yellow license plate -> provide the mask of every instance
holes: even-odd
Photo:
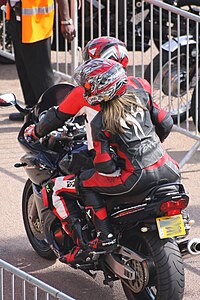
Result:
[[[159,217],[161,218],[156,218],[156,221],[160,239],[169,238],[177,236],[181,236],[186,234],[183,219],[181,214],[179,215],[169,216]]]

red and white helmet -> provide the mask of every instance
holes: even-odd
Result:
[[[123,65],[124,68],[127,68],[129,58],[128,56],[128,52],[125,44],[117,38],[111,37],[102,36],[94,39],[88,42],[84,49],[82,54],[83,56],[83,60],[85,61],[89,59],[90,58],[94,59],[95,58],[104,58],[111,59],[118,62]]]
[[[74,73],[74,78],[78,84],[85,88],[85,94],[84,96],[90,105],[95,105],[100,103],[106,101],[112,100],[114,97],[119,96],[125,93],[127,86],[127,81],[128,83],[126,72],[121,64],[120,64],[115,61],[109,59],[105,59],[97,58],[99,59],[94,59],[86,61],[77,68]]]

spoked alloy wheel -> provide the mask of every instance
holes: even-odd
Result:
[[[180,61],[178,58],[178,51],[171,52],[171,58],[168,51],[162,51],[162,66],[160,70],[160,62],[161,58],[159,53],[153,60],[153,93],[154,101],[160,106],[167,111],[170,112],[175,124],[178,123],[179,117],[181,122],[185,121],[191,105],[191,99],[192,95],[195,85],[196,80],[195,73],[195,63],[190,60],[189,63],[189,73],[188,75],[186,61],[187,63],[187,56],[186,58],[187,51],[186,47],[180,47]],[[145,71],[144,77],[151,83],[151,65],[150,63]],[[189,74],[189,84],[187,87],[187,80]]]
[[[132,266],[136,271],[136,279],[133,281],[128,281],[122,282],[123,289],[128,300],[179,300],[183,299],[184,287],[184,271],[182,258],[178,247],[176,243],[173,239],[168,239],[160,240],[156,232],[146,234],[136,233],[128,234],[127,240],[122,242],[130,249],[136,250],[147,257],[150,271],[148,282],[145,283],[146,277],[145,277],[141,267],[136,267],[134,261]],[[141,290],[143,284],[146,286]],[[131,262],[129,264],[131,267]]]
[[[42,231],[41,230],[41,226],[40,221],[36,214],[33,220],[30,218],[34,203],[34,199],[32,187],[32,184],[30,180],[28,180],[25,185],[23,193],[22,202],[22,211],[24,224],[27,236],[34,250],[42,257],[49,260],[53,260],[57,258],[55,254],[50,247],[46,240]]]

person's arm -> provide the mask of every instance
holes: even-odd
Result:
[[[56,107],[51,107],[53,108],[50,108],[41,120],[36,124],[35,129],[35,133],[38,138],[42,137],[46,135],[52,131],[57,129],[58,128],[63,126],[65,121],[74,116],[72,115],[66,114],[59,111]]]
[[[51,107],[46,113],[44,116],[36,125],[34,124],[29,125],[24,131],[24,136],[27,141],[34,141],[42,137],[43,137],[52,131],[58,128],[63,126],[65,121],[71,117],[71,115],[68,115],[64,113],[57,111],[59,110],[55,107]]]
[[[73,40],[76,35],[75,29],[73,23],[73,21],[70,14],[70,7],[69,0],[56,0],[57,2],[60,16],[61,24],[61,30],[63,37],[69,41],[70,42]]]
[[[39,138],[44,136],[51,132],[52,131],[62,126],[63,126],[64,122],[68,120],[70,118],[75,116],[84,105],[86,101],[83,97],[84,90],[82,87],[78,86],[73,89],[60,104],[57,108],[55,107],[51,107],[44,116],[36,125],[32,125],[28,127],[25,131],[25,136],[33,137],[33,139]]]
[[[111,174],[117,170],[117,167],[112,154],[110,150],[110,136],[108,132],[102,131],[100,123],[101,121],[101,113],[99,113],[93,120],[91,124],[92,132],[93,144],[95,152],[94,165],[96,170],[100,173],[107,174]]]
[[[158,106],[155,102],[153,102],[151,95],[149,98],[149,102],[148,102],[151,118],[153,124],[154,124],[156,132],[159,137],[161,142],[165,142],[164,141],[167,137],[171,131],[173,126],[173,120],[170,114],[163,109]]]
[[[117,167],[115,162],[112,157],[112,152],[111,154],[110,149],[109,138],[103,132],[99,133],[95,140],[93,140],[94,149],[96,153],[95,155],[94,162],[95,169],[100,173],[107,174],[112,174],[115,176],[114,172],[117,170]]]

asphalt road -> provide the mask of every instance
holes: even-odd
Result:
[[[23,151],[18,144],[17,139],[18,132],[22,123],[9,121],[8,114],[15,111],[14,107],[8,109],[0,110],[0,209],[1,213],[0,220],[0,258],[10,263],[24,271],[40,279],[74,298],[78,300],[95,300],[99,299],[110,300],[120,300],[125,299],[121,288],[120,283],[116,282],[113,289],[104,286],[102,282],[103,278],[101,272],[94,280],[81,271],[76,271],[58,262],[50,262],[43,259],[36,254],[29,243],[24,230],[21,211],[21,199],[23,187],[27,177],[23,169],[18,169],[14,168],[14,164],[19,161],[20,157],[23,155]],[[190,202],[189,211],[191,218],[195,220],[195,225],[191,228],[190,237],[200,237],[200,202],[199,193],[200,171],[200,148],[185,165],[182,169],[182,180],[186,187],[190,195]],[[190,257],[184,264],[185,268],[186,286],[184,300],[195,300],[200,298],[200,257]],[[165,146],[173,158],[180,162],[194,143],[194,140],[173,131],[165,143]],[[15,65],[0,65],[0,93],[12,92],[15,93],[18,99],[22,99],[21,90],[16,72]],[[4,300],[10,300],[10,286],[4,286],[7,291]],[[16,288],[15,300],[21,300],[17,293],[18,293]],[[43,300],[42,296],[39,300]]]

